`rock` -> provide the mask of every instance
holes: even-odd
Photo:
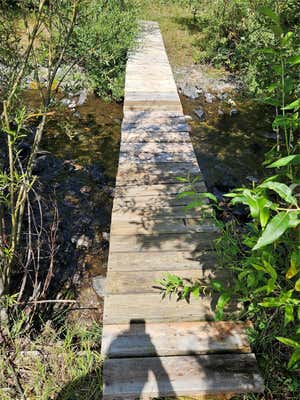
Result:
[[[232,117],[237,115],[238,114],[238,110],[236,109],[231,109],[230,112],[230,116]]]
[[[195,87],[191,86],[186,86],[182,88],[181,89],[181,93],[186,97],[190,99],[194,100],[198,98],[199,98],[199,93],[197,89]]]
[[[92,278],[92,286],[94,290],[99,297],[104,297],[105,295],[106,277],[101,276],[97,276]]]
[[[61,105],[62,104],[65,106],[69,106],[71,103],[72,102],[71,99],[67,98],[63,98],[61,101]]]
[[[76,111],[73,113],[74,117],[79,118],[81,117],[81,115],[79,111]]]
[[[108,232],[102,232],[102,236],[104,240],[109,241],[110,239],[110,233]]]
[[[83,88],[83,89],[77,92],[76,95],[80,97],[78,98],[77,102],[77,106],[79,106],[83,105],[86,101],[88,96],[88,92],[86,88]]]
[[[76,243],[76,248],[86,248],[86,249],[90,247],[91,241],[88,236],[84,235],[81,235],[78,239]]]
[[[89,194],[92,190],[91,186],[84,185],[86,186],[82,186],[80,189],[80,193],[88,195],[86,194]]]
[[[277,136],[275,132],[264,132],[263,131],[262,136],[268,139],[275,140],[277,140]]]
[[[221,101],[225,101],[228,97],[228,93],[224,92],[226,93],[218,93],[216,97]]]
[[[48,171],[53,168],[54,168],[55,162],[54,156],[52,154],[48,153],[39,155],[38,156],[34,162],[33,167],[33,173],[36,174],[40,174],[44,172]]]
[[[206,118],[204,110],[201,108],[197,109],[195,109],[194,112],[196,116],[197,116],[200,121],[204,121]]]
[[[192,116],[188,115],[185,115],[185,118],[187,122],[190,121],[194,120],[193,119]]]
[[[215,96],[208,92],[207,91],[204,95],[205,99],[206,102],[211,104],[215,100]]]
[[[224,115],[224,111],[220,108],[218,108],[218,114],[219,116],[223,116]]]
[[[236,107],[236,104],[234,100],[230,98],[229,98],[227,102],[230,106],[235,107]]]

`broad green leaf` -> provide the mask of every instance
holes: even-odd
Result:
[[[296,210],[295,211],[289,212],[289,227],[292,228],[296,228],[300,223],[300,212]]]
[[[290,266],[287,272],[286,273],[286,279],[291,279],[295,276],[297,275],[297,274],[300,270],[300,253],[298,250],[294,250],[291,255],[290,262]]]
[[[300,278],[296,281],[295,286],[295,290],[298,292],[300,292]]]
[[[275,50],[272,48],[263,48],[258,50],[259,53],[268,54],[276,55],[277,54]]]
[[[196,208],[200,206],[203,206],[203,201],[199,200],[197,200],[190,202],[186,207],[185,205],[185,209],[188,210]]]
[[[260,223],[263,229],[265,227],[269,219],[270,213],[270,206],[272,203],[265,198],[259,198],[257,200],[259,207],[259,213]]]
[[[300,347],[298,350],[298,348],[293,352],[288,364],[288,368],[291,368],[295,366],[295,364],[297,364],[300,359]]]
[[[189,179],[184,177],[178,176],[177,175],[176,180],[178,180],[180,182],[189,183]]]
[[[280,23],[280,19],[279,15],[274,12],[271,8],[267,7],[261,7],[260,10],[264,15],[269,17],[274,23],[278,24]]]
[[[282,108],[284,110],[295,110],[297,111],[300,107],[300,99],[298,99],[296,100]]]
[[[281,158],[278,160],[267,166],[267,168],[276,168],[284,166],[291,164],[300,164],[300,155],[291,155],[289,156],[288,156]]]
[[[253,248],[253,250],[256,250],[268,245],[276,241],[279,237],[283,235],[288,228],[289,226],[289,217],[288,213],[284,212],[279,212],[268,224],[263,232],[263,233],[256,244]]]
[[[296,65],[300,63],[300,55],[294,55],[296,56],[292,56],[287,59],[287,63],[289,63],[291,65]]]
[[[282,183],[278,182],[268,181],[270,182],[265,182],[258,187],[261,188],[265,188],[274,191],[284,200],[289,203],[293,205],[297,205],[297,201],[295,197],[292,195],[292,191],[291,188],[286,185]]]
[[[207,192],[202,192],[204,193],[200,193],[199,196],[200,197],[207,198],[217,203],[217,199],[216,196],[211,193]]]
[[[179,199],[187,197],[191,197],[196,195],[196,192],[194,191],[186,191],[179,193],[177,196]]]
[[[300,350],[300,343],[297,342],[291,339],[283,337],[276,337],[277,340],[286,345],[290,347],[297,348],[299,348]]]
[[[293,306],[289,305],[288,304],[285,308],[284,321],[284,326],[287,326],[289,323],[294,321],[294,311]]]
[[[200,287],[198,286],[197,285],[194,289],[193,287],[192,294],[196,300],[197,298],[198,300],[200,293]]]
[[[220,282],[216,280],[213,280],[211,283],[212,288],[217,291],[222,291],[223,289],[223,284]]]
[[[290,43],[292,38],[294,35],[294,33],[290,31],[286,33],[283,37],[281,41],[282,46],[285,46]]]

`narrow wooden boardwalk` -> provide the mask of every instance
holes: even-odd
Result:
[[[217,232],[210,218],[199,224],[199,211],[186,211],[185,206],[190,199],[179,199],[177,195],[185,187],[177,180],[177,176],[200,176],[196,190],[206,191],[190,139],[189,132],[159,29],[157,23],[147,22],[143,26],[138,46],[130,55],[127,66],[124,111],[120,157],[111,227],[111,235],[104,317],[102,353],[106,358],[103,373],[104,388],[103,399],[126,399],[180,396],[215,396],[263,390],[263,383],[258,371],[255,356],[251,352],[245,332],[247,326],[242,323],[224,322],[214,323],[214,299],[208,296],[196,300],[191,298],[191,303],[177,302],[175,298],[162,300],[158,291],[153,287],[158,279],[163,278],[167,271],[183,277],[207,279],[213,276],[230,279],[225,273],[216,268],[212,244]]]

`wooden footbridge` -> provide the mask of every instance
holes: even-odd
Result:
[[[126,74],[125,101],[119,164],[112,217],[110,249],[104,315],[102,354],[106,357],[103,372],[103,399],[125,399],[186,396],[212,398],[223,398],[233,393],[258,392],[263,390],[263,383],[258,371],[255,357],[252,353],[246,335],[246,324],[234,322],[214,322],[214,299],[206,296],[186,302],[176,302],[175,298],[162,300],[160,293],[154,287],[156,281],[170,272],[182,277],[207,279],[213,276],[227,276],[216,267],[211,244],[217,233],[215,226],[209,218],[199,223],[199,212],[186,210],[185,206],[191,199],[177,197],[185,186],[178,181],[177,176],[199,176],[197,191],[206,191],[190,139],[189,132],[159,29],[155,22],[143,23],[137,47],[129,56]]]

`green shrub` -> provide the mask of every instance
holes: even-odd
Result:
[[[248,88],[253,92],[259,92],[272,82],[273,76],[272,71],[270,70],[268,62],[263,55],[257,52],[258,48],[271,47],[275,42],[275,32],[269,29],[270,23],[262,11],[263,7],[273,7],[275,3],[276,9],[280,15],[281,23],[284,32],[291,31],[294,33],[293,42],[293,48],[296,49],[300,43],[300,9],[298,0],[277,0],[276,2],[269,0],[258,1],[240,0],[218,0],[208,2],[204,4],[199,2],[199,10],[197,20],[198,28],[204,33],[204,37],[198,45],[200,49],[201,61],[211,62],[218,66],[225,66],[232,71],[239,71],[243,77]]]
[[[84,67],[96,91],[101,97],[112,98],[119,101],[123,95],[125,68],[128,49],[132,46],[133,40],[137,32],[137,9],[132,1],[104,0],[93,0],[90,2],[86,2],[82,5],[79,22],[75,30],[73,45],[70,51],[70,57],[78,59],[80,64]]]

